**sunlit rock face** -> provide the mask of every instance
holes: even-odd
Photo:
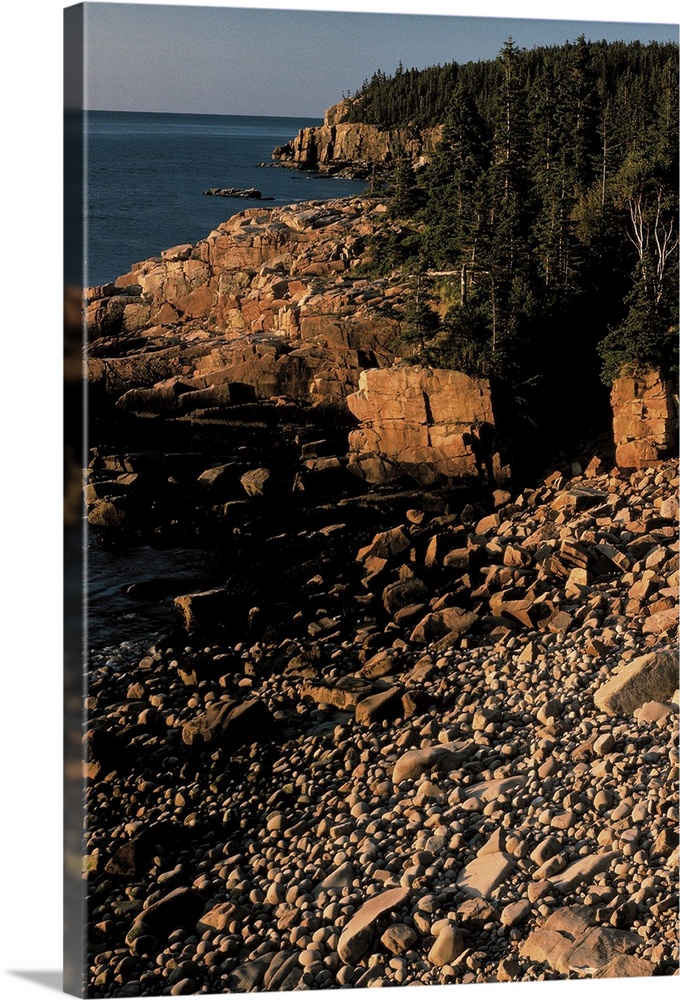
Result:
[[[663,378],[657,370],[633,377],[619,377],[612,387],[611,400],[613,411],[613,431],[616,448],[616,464],[622,468],[646,468],[658,466],[661,462],[677,453],[678,416],[677,402],[673,394],[671,383]]]
[[[399,366],[386,369],[371,369],[361,373],[358,391],[347,398],[349,409],[360,422],[360,427],[350,434],[350,468],[359,476],[376,485],[407,474],[425,485],[444,480],[467,480],[480,478],[496,483],[506,477],[496,445],[494,417],[489,382],[484,379],[474,379],[458,371],[425,368],[418,366]]]

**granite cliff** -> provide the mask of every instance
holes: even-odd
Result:
[[[393,164],[396,156],[403,152],[408,156],[416,169],[425,164],[441,137],[442,126],[421,129],[413,126],[384,130],[372,125],[348,122],[345,117],[350,102],[346,100],[326,110],[323,126],[302,129],[295,138],[274,150],[272,158],[281,164],[303,170],[314,170],[326,173],[338,173],[354,177],[366,177]]]
[[[130,273],[103,287],[88,290],[86,318],[91,347],[88,375],[92,389],[117,401],[122,408],[138,412],[192,414],[236,401],[259,400],[281,395],[323,406],[341,405],[347,394],[356,388],[360,371],[367,367],[383,367],[394,358],[388,346],[398,326],[398,311],[384,309],[386,301],[397,309],[405,291],[402,285],[384,280],[371,281],[352,270],[383,209],[378,203],[359,198],[266,209],[249,209],[232,217],[195,246],[181,245],[134,266]]]
[[[249,210],[236,214],[195,245],[179,245],[136,265],[114,282],[87,290],[88,378],[94,411],[113,407],[120,414],[196,422],[233,418],[235,406],[278,402],[336,415],[336,429],[343,434],[342,460],[354,474],[376,485],[405,475],[419,483],[475,479],[492,484],[508,479],[507,439],[516,433],[506,407],[493,405],[490,383],[453,372],[391,366],[411,287],[407,276],[395,273],[387,277],[368,277],[362,268],[367,242],[384,220],[386,208],[376,199],[364,197]],[[673,454],[677,432],[677,405],[668,384],[653,372],[635,379],[619,378],[612,393],[615,459],[623,469],[656,465]]]

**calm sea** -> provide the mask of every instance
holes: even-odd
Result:
[[[279,167],[261,168],[258,163],[271,163],[272,148],[294,138],[300,128],[321,124],[321,120],[300,118],[96,112],[86,114],[88,226],[85,285],[103,284],[128,271],[131,264],[159,254],[165,248],[206,237],[215,226],[244,208],[360,194],[365,188],[364,182],[304,173]],[[274,202],[208,197],[201,192],[212,187],[257,188]]]
[[[85,285],[103,284],[129,271],[131,264],[159,254],[164,248],[205,238],[216,225],[245,208],[358,194],[365,189],[365,183],[321,176],[278,167],[262,168],[257,163],[270,163],[273,148],[293,138],[301,128],[321,124],[320,120],[272,117],[214,116],[108,112],[91,112],[86,116],[88,225]],[[88,541],[89,646],[100,650],[125,641],[144,642],[167,630],[173,619],[168,599],[134,600],[127,595],[128,586],[172,578],[177,586],[168,593],[177,593],[210,582],[210,559],[196,550],[155,551],[147,547],[113,552],[102,550],[93,536]],[[207,197],[201,192],[211,187],[258,188],[270,201]]]

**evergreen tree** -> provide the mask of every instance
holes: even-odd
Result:
[[[452,267],[454,261],[459,261],[472,277],[477,261],[477,247],[483,215],[483,196],[485,176],[488,168],[488,144],[484,126],[473,100],[468,92],[458,89],[453,95],[441,139],[435,152],[427,175],[428,197],[424,218],[427,225],[424,241],[426,251],[433,264],[438,267]]]
[[[421,197],[411,159],[402,145],[395,152],[391,190],[390,215],[398,218],[411,216],[421,203]]]
[[[502,72],[494,110],[493,161],[488,174],[490,195],[489,233],[486,264],[490,274],[489,288],[491,297],[492,351],[506,359],[515,352],[523,335],[523,311],[531,296],[532,269],[529,223],[532,197],[529,178],[529,156],[527,98],[519,71],[519,54],[512,39],[508,39],[497,59]]]
[[[412,289],[406,301],[398,339],[398,346],[406,351],[413,360],[424,361],[427,346],[439,329],[439,318],[426,299],[425,284],[422,274],[418,273],[415,277]]]
[[[425,335],[425,313],[407,320],[424,358],[498,375],[514,386],[549,384],[594,381],[599,343],[608,380],[620,369],[656,364],[667,372],[675,367],[678,287],[677,206],[678,150],[678,45],[587,41],[582,36],[573,43],[524,51],[509,39],[495,60],[406,70],[402,65],[391,78],[379,70],[354,98],[349,114],[355,119],[416,136],[423,127],[441,126],[442,137],[426,171],[415,176],[403,147],[394,156],[391,209],[382,232],[369,242],[373,265],[382,275],[395,270],[440,272],[449,284],[449,301],[438,306],[443,322]],[[569,344],[556,373],[553,347],[562,341]]]

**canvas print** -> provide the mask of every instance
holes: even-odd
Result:
[[[66,987],[72,994],[99,998],[675,976],[678,972],[678,26],[333,12],[86,3],[66,10],[66,397],[67,598]]]

